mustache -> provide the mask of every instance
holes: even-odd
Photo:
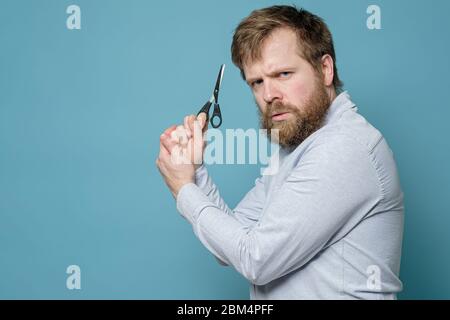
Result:
[[[289,104],[284,104],[280,102],[274,102],[276,103],[267,104],[266,107],[266,115],[270,115],[269,116],[280,113],[289,112],[295,111],[296,109],[295,107]]]

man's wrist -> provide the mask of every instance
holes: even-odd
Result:
[[[194,181],[192,180],[187,180],[183,182],[179,184],[178,184],[172,189],[172,193],[175,199],[177,199],[177,197],[181,189],[186,185],[190,183],[194,183]]]

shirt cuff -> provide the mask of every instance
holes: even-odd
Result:
[[[197,169],[195,173],[195,183],[203,192],[206,196],[210,196],[209,195],[212,191],[212,187],[211,182],[208,178],[208,174],[207,169],[202,163],[202,166],[198,168]]]
[[[206,167],[202,164],[200,167],[195,170],[195,178],[197,186],[199,181],[200,183],[202,180],[206,180],[203,178],[207,177],[207,171]]]
[[[206,168],[204,164],[201,164],[195,171],[196,174],[198,174],[202,171],[207,169]]]
[[[177,209],[181,214],[184,217],[192,224],[195,224],[199,214],[202,209],[211,204],[209,199],[196,184],[192,183],[188,183],[182,186],[177,195],[176,201],[176,205]]]

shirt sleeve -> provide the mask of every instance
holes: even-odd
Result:
[[[255,185],[238,204],[232,211],[221,196],[217,187],[209,175],[205,166],[201,165],[196,171],[195,178],[195,183],[214,205],[225,213],[233,216],[241,223],[249,227],[253,226],[258,220],[262,210],[265,199],[265,176],[258,177],[255,181]]]
[[[242,224],[236,217],[227,214],[206,196],[199,187],[191,183],[182,187],[177,198],[177,207],[180,212],[192,225],[195,233],[206,248],[223,261],[231,265],[252,283],[261,286],[302,266],[315,256],[342,227],[350,222],[360,221],[380,199],[379,181],[367,150],[352,138],[342,135],[334,135],[317,139],[306,151],[283,183],[274,190],[269,202],[264,206],[260,219],[252,227]]]
[[[255,185],[238,204],[234,210],[231,210],[220,195],[219,191],[209,175],[205,166],[201,165],[195,172],[195,184],[208,198],[215,206],[226,214],[231,215],[244,226],[251,227],[257,222],[261,213],[265,197],[264,184],[265,177],[260,177],[255,180]],[[224,261],[215,255],[216,260],[223,266],[228,266],[228,263]]]

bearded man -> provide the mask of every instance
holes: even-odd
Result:
[[[205,166],[196,164],[195,157],[190,151],[192,146],[202,146],[207,123],[203,114],[197,118],[191,115],[183,119],[187,135],[184,145],[170,138],[176,126],[169,127],[162,135],[160,141],[160,153],[156,163],[166,183],[176,200],[177,208],[192,226],[196,235],[208,250],[223,264],[232,266],[250,282],[250,298],[256,299],[395,299],[402,286],[399,276],[404,214],[403,195],[393,154],[382,134],[359,114],[347,91],[343,92],[336,65],[336,57],[331,33],[322,19],[308,11],[291,6],[274,6],[254,11],[240,23],[235,32],[231,48],[233,62],[240,70],[243,78],[251,89],[259,110],[261,127],[267,129],[270,138],[273,131],[277,131],[275,142],[281,147],[279,152],[280,166],[277,174],[260,176],[252,188],[234,209],[230,209],[220,195]],[[190,162],[176,163],[171,156],[181,148],[185,149],[184,155]]]

